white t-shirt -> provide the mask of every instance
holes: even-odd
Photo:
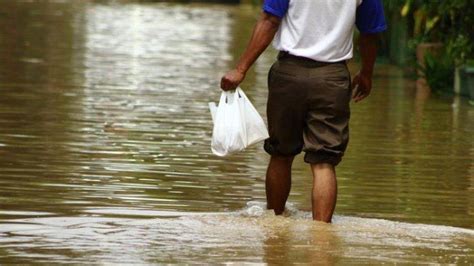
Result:
[[[280,27],[275,36],[273,44],[276,49],[288,52],[293,55],[304,57],[323,62],[335,62],[350,59],[353,55],[353,34],[357,19],[357,25],[360,31],[364,33],[373,33],[380,32],[386,29],[386,25],[380,0],[265,0],[263,8],[264,11],[279,17],[282,19]]]

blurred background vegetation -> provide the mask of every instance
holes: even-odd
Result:
[[[391,62],[400,65],[408,65],[416,68],[421,79],[422,86],[426,83],[433,91],[441,93],[456,93],[474,98],[474,82],[472,77],[474,68],[474,2],[470,0],[435,1],[429,0],[384,0],[386,15],[389,21],[389,29],[385,37],[385,51]]]

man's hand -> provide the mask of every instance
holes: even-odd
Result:
[[[220,85],[222,90],[227,91],[236,89],[239,85],[244,79],[245,77],[245,73],[241,72],[236,69],[234,69],[225,74],[221,79],[221,83]]]
[[[352,91],[353,89],[352,97],[353,99],[356,103],[362,100],[367,97],[370,93],[372,88],[372,79],[371,75],[364,75],[364,74],[360,72],[354,76],[352,83]]]
[[[279,27],[281,19],[280,18],[266,12],[262,12],[261,16],[255,27],[250,41],[245,51],[241,57],[235,69],[230,71],[221,78],[221,87],[223,91],[234,90],[242,82],[245,77],[246,73],[251,66],[257,59],[264,50],[265,50],[272,40]]]

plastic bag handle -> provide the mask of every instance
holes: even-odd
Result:
[[[225,94],[225,103],[228,104],[228,97],[229,93],[232,93],[228,91],[226,91]],[[236,92],[239,98],[242,98],[242,96],[240,92],[239,93],[240,88],[238,88],[235,90],[234,91],[235,94]]]

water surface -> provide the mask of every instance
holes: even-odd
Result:
[[[378,65],[374,82],[374,92],[366,102],[353,105],[350,146],[343,162],[338,168],[339,196],[334,225],[314,224],[309,216],[311,177],[308,167],[299,157],[295,163],[289,209],[285,217],[275,217],[264,208],[264,177],[268,157],[259,145],[224,160],[210,153],[211,121],[207,103],[219,100],[219,77],[233,65],[246,43],[258,10],[243,6],[147,4],[97,4],[80,1],[50,2],[2,1],[0,5],[0,125],[0,263],[54,262],[99,263],[221,262],[318,263],[342,264],[363,262],[416,263],[474,263],[474,109],[463,99],[427,95],[416,89],[397,66]],[[259,111],[264,115],[266,100],[266,74],[276,54],[270,49],[257,63],[242,86]]]

